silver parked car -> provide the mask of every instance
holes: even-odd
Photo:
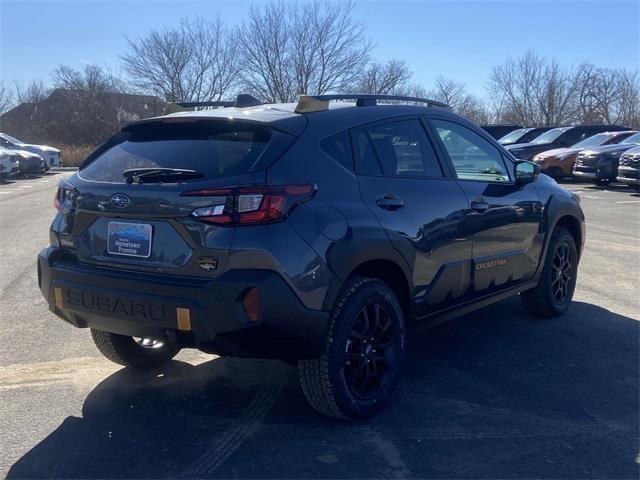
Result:
[[[46,163],[46,168],[56,167],[61,166],[61,154],[60,150],[53,147],[42,145],[27,144],[5,133],[0,133],[0,146],[8,149],[28,151],[42,156]]]
[[[0,147],[0,182],[4,181],[8,176],[18,173],[19,169],[19,164],[18,155],[14,151],[3,148]]]

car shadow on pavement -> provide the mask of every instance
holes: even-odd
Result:
[[[224,358],[193,366],[176,360],[157,372],[139,373],[123,369],[106,378],[85,399],[82,418],[70,417],[14,464],[8,478],[46,477],[67,478],[231,477],[252,478],[385,478],[389,477],[492,478],[638,478],[638,321],[587,303],[576,302],[563,318],[537,321],[526,314],[517,299],[510,299],[412,337],[406,370],[391,407],[369,421],[348,423],[324,418],[309,408],[299,387],[295,369],[279,362]]]

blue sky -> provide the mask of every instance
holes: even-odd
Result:
[[[640,0],[616,1],[513,0],[509,1],[361,1],[356,2],[355,15],[368,26],[368,36],[376,45],[374,56],[383,61],[393,58],[406,59],[417,81],[430,88],[434,78],[440,74],[465,83],[470,92],[482,94],[491,67],[509,56],[517,56],[530,49],[568,65],[585,60],[603,67],[636,69],[640,64]],[[196,1],[158,0],[64,1],[0,0],[0,78],[9,82],[25,82],[35,78],[48,79],[50,72],[62,63],[79,69],[87,62],[119,68],[119,56],[126,48],[125,36],[134,36],[171,23],[182,17],[199,15],[214,16],[219,13],[230,25],[242,22],[250,5],[261,1]]]

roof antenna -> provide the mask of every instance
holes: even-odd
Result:
[[[251,95],[247,94],[238,94],[236,100],[235,107],[239,108],[257,106],[264,103]]]

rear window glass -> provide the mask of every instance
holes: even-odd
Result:
[[[81,175],[84,179],[107,182],[124,183],[123,171],[134,168],[169,168],[190,169],[202,173],[203,178],[216,178],[246,173],[264,168],[261,164],[260,159],[272,135],[267,127],[216,122],[194,122],[192,123],[158,123],[137,125],[134,130],[125,133],[125,139],[99,155],[82,168]]]

